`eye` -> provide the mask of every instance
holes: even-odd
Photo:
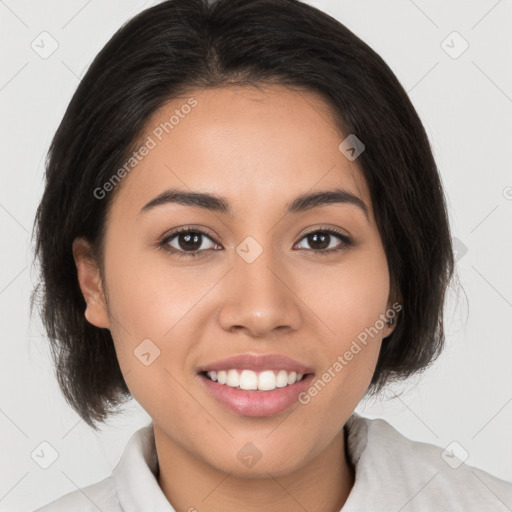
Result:
[[[186,227],[175,230],[158,243],[159,247],[182,258],[189,258],[198,256],[203,257],[208,252],[214,250],[220,250],[220,245],[207,233],[199,229],[194,229],[190,227]],[[313,252],[315,256],[327,256],[340,251],[346,250],[353,245],[352,239],[337,230],[330,228],[321,228],[306,234],[301,240],[305,240],[311,247],[310,249],[302,247],[298,249]],[[335,244],[335,238],[341,241],[341,243]],[[303,242],[299,242],[297,247]]]
[[[312,250],[316,255],[323,256],[329,255],[347,249],[353,245],[352,241],[349,237],[334,229],[331,228],[327,229],[319,229],[306,234],[301,240],[305,240],[313,248],[305,250]],[[342,241],[336,245],[334,238]],[[300,246],[299,249],[303,249]]]
[[[218,250],[218,245],[208,234],[201,230],[187,227],[176,230],[164,238],[158,245],[164,249],[181,257],[194,257],[209,250]],[[214,246],[212,247],[208,247],[208,240]]]

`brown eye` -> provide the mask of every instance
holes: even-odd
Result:
[[[309,248],[299,247],[301,249],[311,250],[319,255],[331,254],[335,252],[349,248],[352,244],[352,240],[344,234],[331,229],[323,229],[311,232],[305,235],[301,240],[305,240],[309,246]],[[340,242],[336,243],[336,237]]]
[[[208,235],[204,231],[187,228],[182,228],[168,235],[159,245],[166,250],[181,257],[194,257],[210,250],[215,250],[220,246]],[[213,243],[213,247],[208,245]]]

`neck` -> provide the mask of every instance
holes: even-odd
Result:
[[[232,474],[221,472],[176,444],[155,426],[155,440],[159,462],[158,482],[163,492],[173,507],[179,512],[192,510],[214,512],[229,510],[243,510],[249,512],[305,512],[340,512],[353,486],[355,478],[355,470],[347,455],[345,429],[341,430],[323,452],[307,464],[285,475],[276,477],[267,472],[268,477],[252,478],[239,477]]]

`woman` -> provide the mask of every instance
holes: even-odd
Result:
[[[512,485],[457,460],[439,447],[406,439],[383,420],[371,420],[353,413],[361,399],[428,367],[441,352],[444,341],[442,317],[445,293],[455,270],[450,233],[441,181],[424,128],[404,90],[383,60],[337,20],[297,0],[222,0],[210,5],[203,0],[170,0],[144,11],[122,27],[99,53],[75,93],[50,148],[46,187],[36,218],[38,256],[42,267],[42,311],[64,396],[93,429],[133,396],[152,418],[152,423],[134,434],[111,477],[62,497],[39,510],[163,511],[222,510],[286,511],[495,510],[512,505]]]

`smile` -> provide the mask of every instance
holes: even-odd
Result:
[[[257,375],[258,388],[261,377],[262,386],[272,388],[267,390],[254,389],[242,389],[240,385],[240,379],[242,383],[251,381],[254,386],[256,372],[248,370],[242,370],[239,377],[237,370],[213,372],[209,372],[211,377],[205,372],[199,373],[199,378],[207,393],[218,404],[224,408],[239,415],[253,417],[267,417],[275,415],[290,408],[294,403],[299,403],[298,396],[309,388],[315,373],[303,374],[299,381],[297,374],[286,372],[287,383],[281,387],[276,386],[279,378],[279,384],[284,383],[283,373],[266,370]],[[219,373],[222,380],[225,375],[226,383],[222,384],[212,379],[215,375],[219,380]],[[230,378],[229,385],[226,379]],[[293,382],[288,384],[288,379]],[[234,386],[238,382],[238,386]]]
[[[275,370],[265,370],[260,372],[256,372],[248,369],[241,370],[233,369],[226,370],[206,372],[207,377],[213,381],[223,385],[244,390],[250,390],[269,391],[295,384],[303,379],[304,375],[294,371],[288,372],[285,370],[273,371]]]

